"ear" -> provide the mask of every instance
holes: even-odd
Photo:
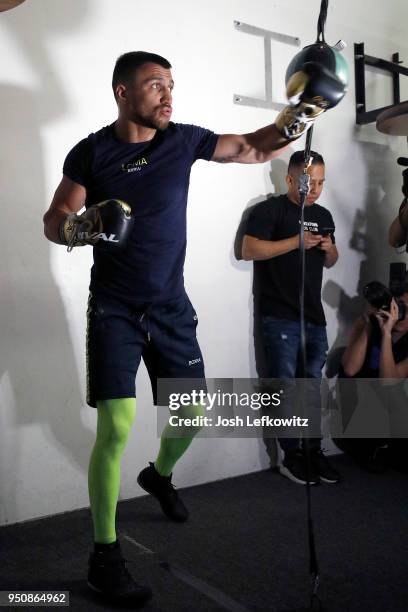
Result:
[[[118,84],[115,90],[116,98],[119,103],[120,100],[125,101],[126,99],[126,86],[123,84]]]
[[[285,181],[288,188],[290,188],[292,185],[292,178],[288,173],[285,178]]]

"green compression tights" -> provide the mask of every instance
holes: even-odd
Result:
[[[90,503],[93,521],[95,542],[107,544],[116,541],[115,516],[120,487],[120,467],[121,459],[136,412],[136,404],[135,397],[97,401],[98,410],[97,431],[96,441],[90,459],[88,478]],[[174,426],[167,425],[162,433],[159,453],[155,463],[155,467],[158,473],[163,476],[170,475],[177,461],[187,449],[200,427]],[[201,406],[187,406],[179,409],[178,413],[179,417],[190,418],[204,415],[205,411]]]
[[[158,473],[163,476],[169,476],[172,472],[174,466],[178,460],[184,453],[190,445],[194,437],[202,427],[186,426],[180,425],[176,427],[167,424],[161,436],[161,440],[159,453],[154,465]],[[204,408],[200,405],[192,405],[184,407],[180,407],[177,412],[178,416],[182,418],[191,418],[204,416],[205,412]]]
[[[122,398],[120,399],[97,401],[98,413],[96,441],[91,455],[88,475],[89,495],[94,528],[94,534],[95,542],[107,544],[116,541],[115,516],[120,487],[120,462],[136,412],[136,398]]]

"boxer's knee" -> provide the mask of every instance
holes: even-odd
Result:
[[[119,398],[121,399],[102,400],[97,402],[98,412],[97,439],[97,444],[103,444],[113,452],[122,452],[125,446],[135,417],[136,409],[136,402],[135,398]]]

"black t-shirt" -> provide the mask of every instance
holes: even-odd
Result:
[[[209,130],[191,125],[170,123],[165,131],[157,131],[152,141],[137,143],[123,143],[116,138],[113,124],[91,134],[72,148],[65,161],[62,173],[87,189],[86,207],[107,199],[119,199],[128,203],[131,207],[134,220],[131,236],[125,249],[117,252],[94,249],[94,263],[91,274],[91,291],[95,293],[108,293],[133,302],[151,302],[162,301],[181,295],[184,290],[183,271],[186,247],[186,208],[191,167],[197,159],[210,160],[216,147],[218,136]]]
[[[289,320],[299,320],[300,314],[299,302],[300,280],[300,250],[296,250],[267,260],[254,261],[254,297],[258,299],[261,314]],[[301,207],[290,201],[286,194],[266,200],[255,206],[249,217],[245,233],[262,240],[279,241],[299,234]],[[322,276],[325,253],[317,248],[306,249],[305,304],[305,321],[318,325],[326,325],[321,299]],[[332,228],[331,234],[334,243],[334,221],[329,211],[316,203],[305,207],[304,214],[305,230],[319,233],[324,228]]]

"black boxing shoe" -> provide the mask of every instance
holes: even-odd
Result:
[[[188,511],[171,482],[171,476],[161,476],[156,470],[153,463],[149,461],[149,466],[141,471],[137,479],[138,484],[147,492],[152,495],[158,500],[165,515],[171,520],[175,522],[185,522],[189,515]]]
[[[94,552],[90,554],[89,563],[88,579],[87,583],[90,589],[91,589],[107,600],[117,603],[125,602],[130,604],[141,605],[151,598],[152,592],[149,587],[137,584],[132,577],[126,567],[126,561],[123,559],[119,542],[117,541],[111,544],[105,545],[96,544]]]

